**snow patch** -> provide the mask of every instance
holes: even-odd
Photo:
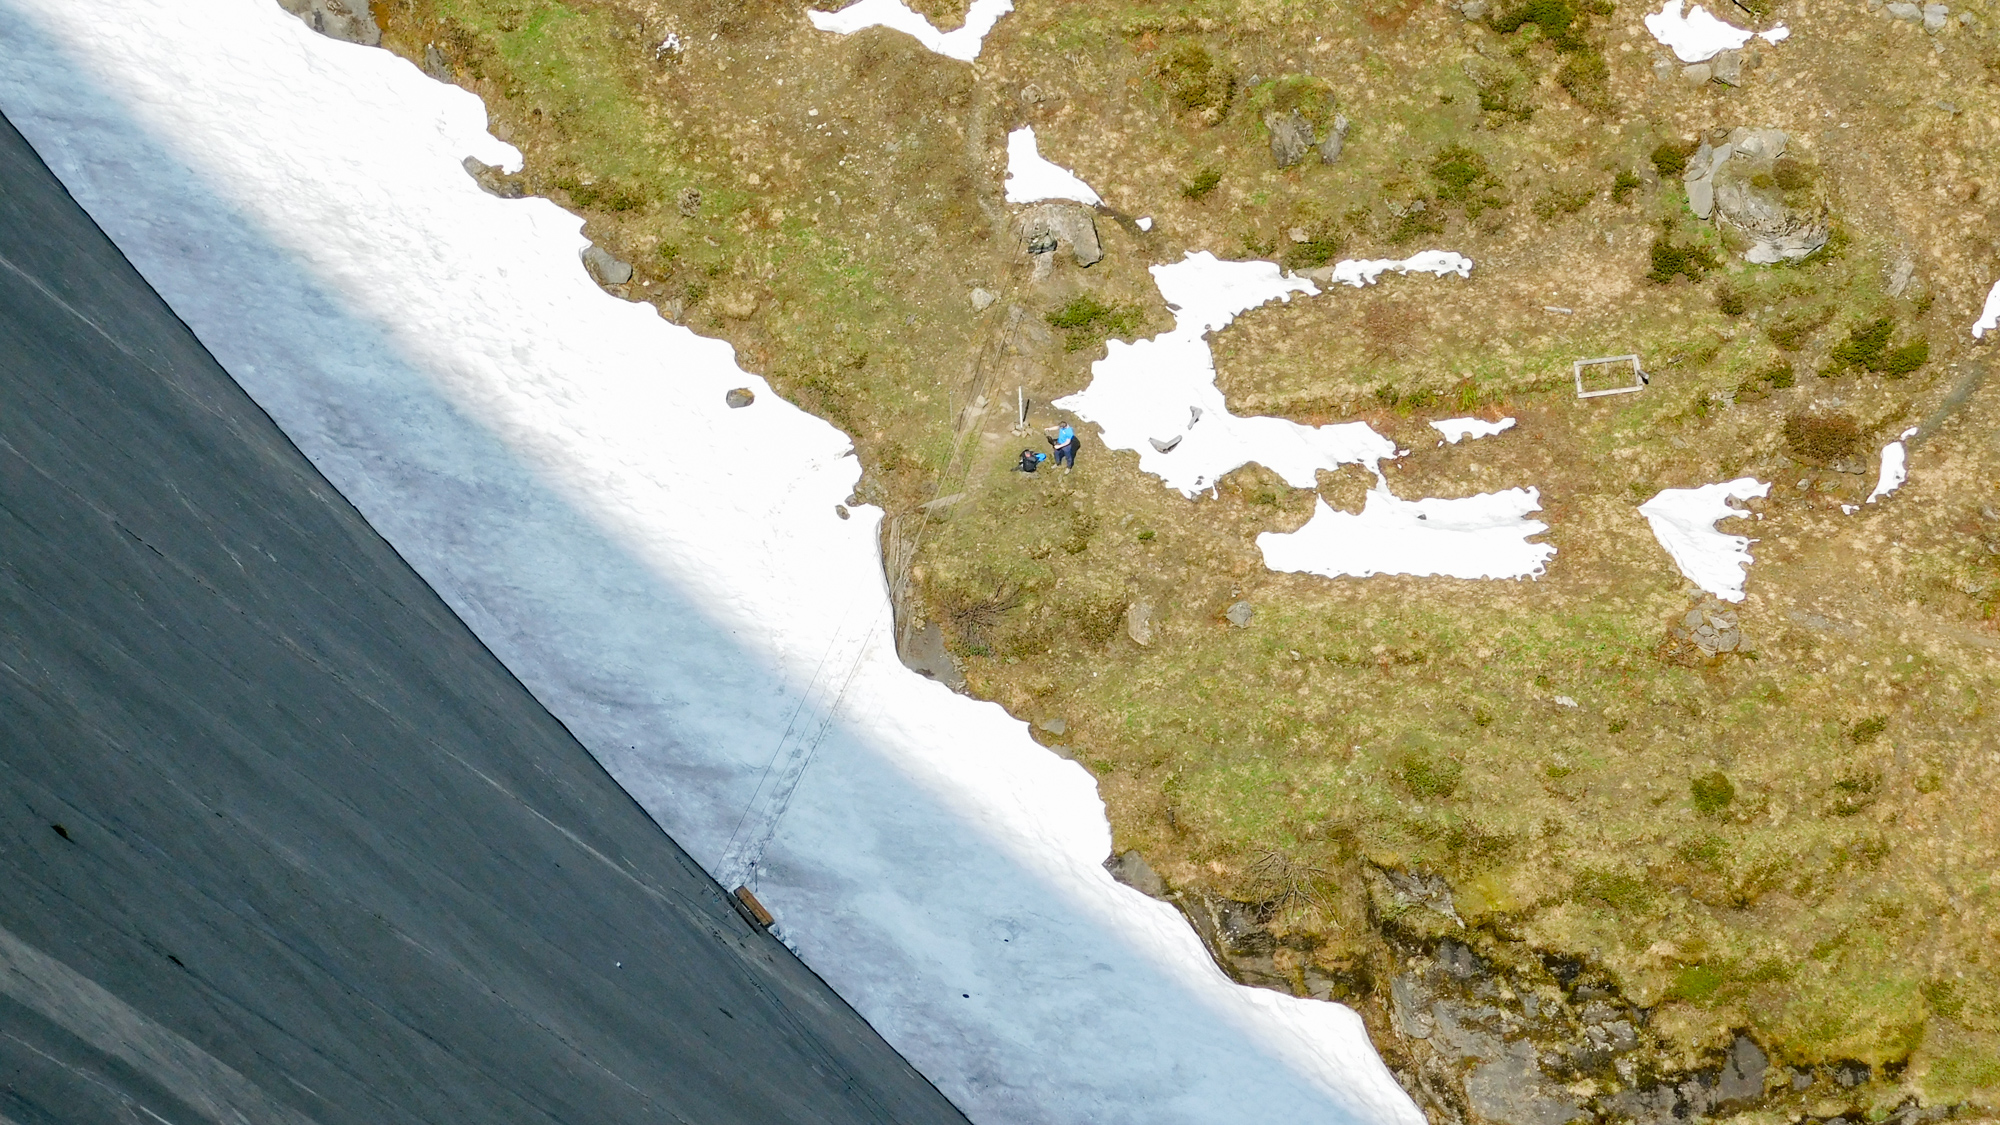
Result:
[[[1244,1119],[1423,1125],[1348,1008],[1230,984],[1175,909],[1114,882],[1102,865],[1112,838],[1091,776],[1033,743],[1024,724],[905,670],[894,654],[874,507],[835,517],[860,475],[849,440],[740,370],[730,349],[602,292],[583,271],[581,220],[543,199],[501,200],[479,190],[459,162],[516,163],[520,154],[490,137],[480,101],[386,52],[325,39],[266,0],[8,0],[0,5],[0,105],[77,198],[234,377],[507,666],[699,862],[716,872],[754,813],[756,890],[802,957],[974,1121],[1171,1125]],[[726,406],[732,388],[755,391],[754,410]]]
[[[1008,135],[1008,170],[1005,183],[1006,202],[1022,204],[1054,199],[1071,200],[1093,206],[1101,204],[1102,200],[1092,188],[1070,171],[1043,158],[1039,153],[1032,127],[1023,126]]]
[[[1686,578],[1724,601],[1739,602],[1744,599],[1745,572],[1752,559],[1749,549],[1751,538],[1719,532],[1714,523],[1725,518],[1747,516],[1749,512],[1731,505],[1730,501],[1767,496],[1771,485],[1746,478],[1688,489],[1666,489],[1640,507],[1654,534]]]
[[[1295,533],[1264,532],[1256,539],[1271,570],[1312,573],[1329,577],[1392,574],[1480,579],[1538,577],[1557,550],[1551,545],[1527,542],[1527,537],[1547,531],[1549,526],[1526,515],[1540,509],[1537,488],[1515,489],[1457,499],[1401,500],[1382,488],[1369,491],[1360,514],[1341,513],[1319,498],[1312,519]]]
[[[1878,483],[1864,502],[1872,504],[1896,491],[1907,481],[1907,453],[1905,441],[1918,432],[1918,427],[1913,427],[1903,432],[1898,439],[1887,444],[1881,450]]]
[[[1971,328],[1971,333],[1975,339],[1982,338],[1985,333],[2000,327],[2000,281],[1996,281],[1989,291],[1981,315]]]
[[[1718,19],[1697,3],[1682,17],[1683,0],[1666,0],[1660,12],[1644,17],[1644,25],[1657,41],[1671,49],[1682,62],[1691,64],[1706,61],[1721,51],[1741,48],[1753,37],[1752,33]],[[1755,36],[1775,44],[1789,37],[1791,31],[1782,24]]]
[[[1415,272],[1444,276],[1452,274],[1468,278],[1474,262],[1455,252],[1428,250],[1402,260],[1344,260],[1336,264],[1330,280],[1358,288],[1375,283],[1382,273],[1392,271],[1404,274]]]
[[[1512,417],[1503,418],[1495,423],[1472,417],[1465,417],[1433,421],[1428,424],[1441,433],[1445,441],[1454,445],[1467,438],[1476,439],[1497,435],[1515,426],[1517,420]]]
[[[878,26],[908,34],[932,52],[963,61],[971,61],[979,55],[985,37],[1001,16],[1013,10],[1012,0],[973,0],[962,27],[950,32],[941,32],[924,16],[913,11],[901,0],[859,0],[847,7],[834,11],[807,10],[807,17],[816,29],[843,35]]]
[[[1135,225],[1143,232],[1148,232],[1153,228],[1154,220],[1149,216],[1140,218],[1135,221]]]
[[[1265,465],[1295,488],[1315,488],[1318,470],[1359,463],[1373,470],[1380,460],[1396,456],[1395,445],[1362,421],[1311,427],[1274,417],[1241,417],[1231,414],[1217,386],[1207,333],[1226,327],[1241,312],[1300,293],[1316,295],[1319,291],[1309,279],[1283,273],[1275,263],[1264,261],[1221,261],[1207,251],[1188,254],[1182,262],[1151,266],[1157,288],[1177,317],[1174,330],[1140,342],[1108,341],[1106,357],[1092,365],[1092,381],[1084,390],[1054,403],[1099,426],[1107,448],[1137,451],[1141,468],[1191,498],[1213,487],[1221,477],[1252,460]]]

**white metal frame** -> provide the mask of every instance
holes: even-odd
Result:
[[[1583,399],[1637,392],[1644,389],[1648,380],[1640,365],[1640,357],[1635,354],[1576,360],[1573,367],[1577,397]],[[1633,383],[1629,386],[1590,391],[1584,389],[1582,370],[1585,366],[1590,366],[1630,362],[1633,374]]]

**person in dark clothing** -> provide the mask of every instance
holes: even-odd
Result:
[[[1043,462],[1047,459],[1047,455],[1028,449],[1021,450],[1019,462],[1016,467],[1018,471],[1026,473],[1035,473]]]
[[[1056,463],[1063,466],[1066,473],[1073,468],[1077,451],[1080,443],[1075,431],[1071,425],[1063,424],[1054,438],[1054,457]]]

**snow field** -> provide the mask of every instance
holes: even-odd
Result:
[[[1644,17],[1643,23],[1657,41],[1671,49],[1682,62],[1691,64],[1706,61],[1721,51],[1742,48],[1754,34],[1718,19],[1697,3],[1683,17],[1682,10],[1683,0],[1665,0],[1660,12]],[[1753,36],[1775,44],[1789,37],[1791,31],[1781,24]]]
[[[1878,482],[1864,502],[1872,504],[1889,495],[1906,483],[1908,476],[1906,460],[1907,456],[1905,441],[1917,433],[1919,427],[1911,427],[1903,432],[1898,439],[1887,444],[1881,449]]]
[[[1092,188],[1070,171],[1043,158],[1039,153],[1033,127],[1023,126],[1008,135],[1008,168],[1005,184],[1005,200],[1010,203],[1024,204],[1050,200],[1069,200],[1095,206],[1103,201]]]
[[[1730,502],[1769,495],[1770,485],[1748,477],[1689,489],[1666,489],[1640,507],[1658,541],[1684,576],[1723,601],[1742,602],[1747,568],[1753,560],[1749,550],[1751,538],[1719,532],[1714,525],[1721,519],[1749,515]]]
[[[1456,444],[1465,439],[1477,439],[1496,435],[1512,428],[1516,423],[1516,419],[1508,417],[1492,422],[1472,417],[1466,417],[1431,421],[1429,425],[1443,435],[1443,443]]]
[[[816,29],[843,35],[878,26],[908,34],[932,52],[963,61],[975,60],[982,49],[984,39],[1001,16],[1013,10],[1012,0],[973,0],[962,26],[950,32],[941,32],[924,16],[913,11],[901,0],[858,0],[847,7],[831,12],[808,9],[807,17]]]
[[[1526,537],[1547,531],[1549,525],[1526,517],[1539,509],[1539,490],[1517,488],[1458,499],[1401,500],[1382,488],[1369,491],[1359,515],[1337,511],[1319,498],[1312,519],[1295,533],[1261,533],[1256,539],[1270,570],[1315,573],[1328,577],[1398,574],[1476,579],[1522,578],[1540,575],[1557,550],[1551,545],[1526,542]]]
[[[225,367],[501,659],[676,839],[713,872],[737,844],[794,949],[976,1122],[1178,1122],[1267,1119],[1422,1125],[1348,1009],[1231,985],[1174,909],[1115,883],[1102,867],[1111,835],[1090,775],[1033,743],[1024,724],[903,669],[893,653],[874,508],[835,518],[860,473],[847,439],[736,367],[731,349],[605,294],[584,275],[580,221],[543,199],[501,200],[480,192],[459,165],[465,155],[512,167],[520,155],[487,135],[480,102],[385,52],[320,38],[267,0],[0,0],[0,107]],[[737,385],[758,391],[755,406],[730,411],[722,396]],[[782,802],[772,794],[793,760],[807,764]]]
[[[1989,291],[1980,316],[1972,326],[1971,333],[1975,339],[1983,338],[1984,334],[2000,326],[2000,281],[1996,281]]]
[[[1402,501],[1388,492],[1378,464],[1399,455],[1394,444],[1363,421],[1311,427],[1274,417],[1239,417],[1230,412],[1218,387],[1207,334],[1225,328],[1241,313],[1275,300],[1320,293],[1316,285],[1267,261],[1222,261],[1202,251],[1151,269],[1157,287],[1177,319],[1171,332],[1133,343],[1109,340],[1106,357],[1093,365],[1090,386],[1053,404],[1099,426],[1106,447],[1138,452],[1141,468],[1192,500],[1239,467],[1254,461],[1273,471],[1294,488],[1317,488],[1317,471],[1354,463],[1369,468],[1379,481],[1359,515],[1337,512],[1321,500],[1311,521],[1295,533],[1267,533],[1257,538],[1270,568],[1335,576],[1398,573],[1476,578],[1538,576],[1555,548],[1524,541],[1548,526],[1523,516],[1538,508],[1538,492],[1520,489],[1453,500]],[[1340,262],[1333,276],[1361,286],[1390,270],[1467,276],[1473,263],[1454,253],[1432,251],[1401,261]],[[1489,427],[1494,434],[1513,424],[1459,419],[1469,430]]]
[[[1392,271],[1403,274],[1426,273],[1441,277],[1454,274],[1462,278],[1469,277],[1473,264],[1470,259],[1456,253],[1431,250],[1400,260],[1344,260],[1336,264],[1331,276],[1332,281],[1358,288],[1376,283],[1381,274]]]

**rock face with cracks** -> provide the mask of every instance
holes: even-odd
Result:
[[[1733,234],[1744,262],[1762,265],[1805,258],[1825,245],[1831,229],[1824,208],[1790,199],[1777,172],[1789,138],[1779,129],[1753,129],[1738,127],[1720,145],[1703,144],[1689,161],[1685,181],[1690,208],[1698,218],[1713,218],[1718,226]]]

